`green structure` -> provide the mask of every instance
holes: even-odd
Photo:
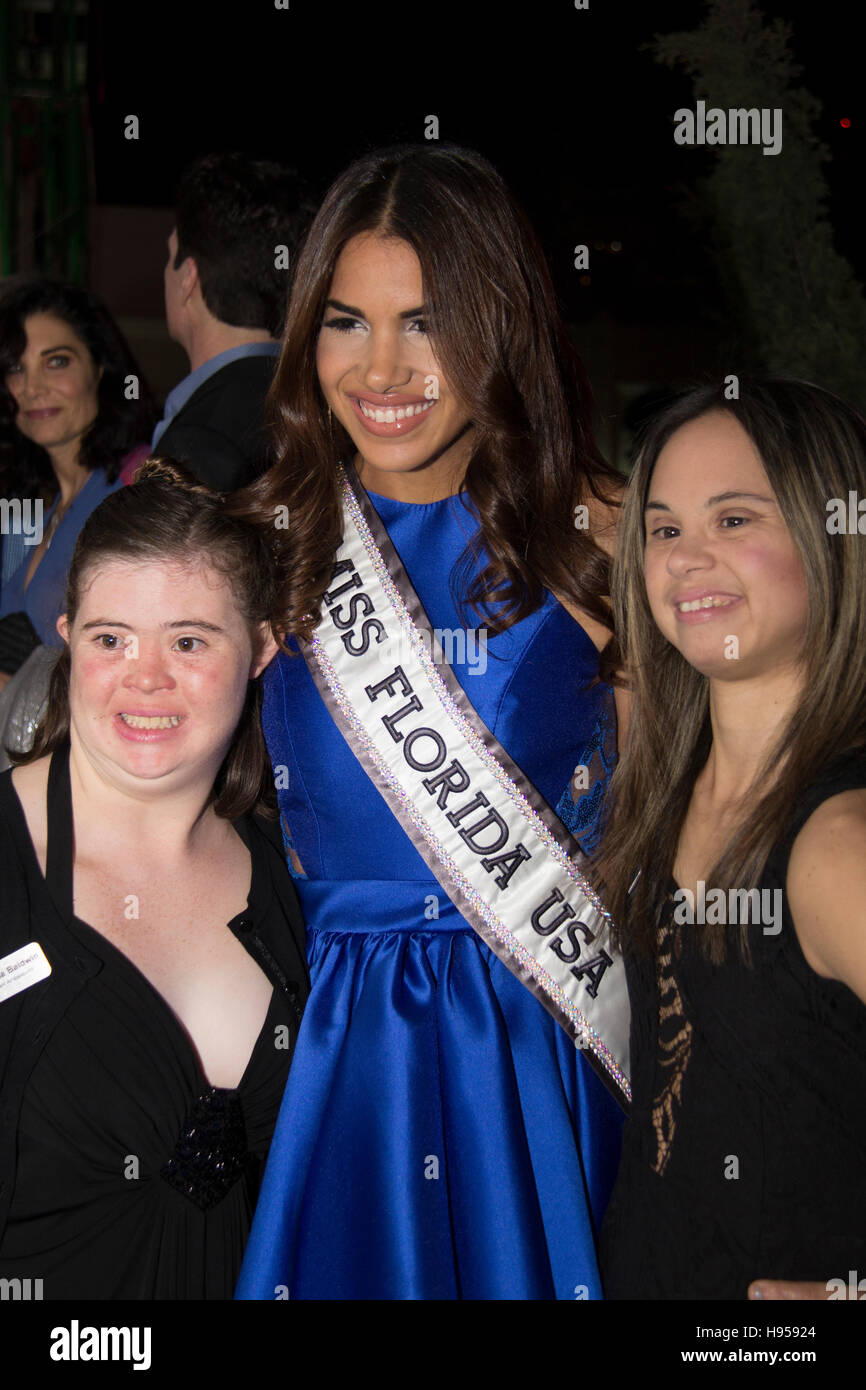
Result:
[[[711,147],[709,173],[692,184],[693,234],[707,238],[729,306],[718,330],[730,366],[799,376],[835,390],[862,408],[866,405],[866,367],[862,350],[866,335],[866,293],[849,261],[837,249],[829,212],[830,188],[825,174],[832,154],[816,133],[822,104],[802,86],[793,54],[791,24],[765,16],[756,0],[709,0],[701,23],[693,30],[655,37],[652,48],[658,61],[685,69],[692,81],[694,98],[721,109],[762,107],[783,113],[784,144],[777,156],[765,157],[762,149],[732,145]],[[691,152],[684,150],[684,168]]]
[[[91,148],[86,77],[88,0],[0,0],[0,277],[27,270],[82,281],[86,274],[88,208],[92,178]]]

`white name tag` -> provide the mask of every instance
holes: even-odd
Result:
[[[34,941],[0,959],[0,1002],[37,983],[51,974],[51,967],[39,943]]]

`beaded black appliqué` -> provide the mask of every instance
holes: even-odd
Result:
[[[160,1173],[167,1183],[205,1212],[222,1200],[244,1172],[249,1158],[244,1120],[240,1101],[234,1092],[208,1087],[195,1101],[187,1117],[173,1154]]]

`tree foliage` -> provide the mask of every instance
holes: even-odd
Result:
[[[705,100],[708,108],[781,108],[783,141],[778,155],[764,155],[762,145],[717,145],[704,152],[683,146],[683,158],[712,159],[712,171],[695,186],[705,211],[704,227],[732,315],[729,341],[738,358],[730,365],[796,375],[826,386],[863,406],[866,399],[866,370],[863,347],[866,337],[866,296],[849,262],[837,251],[828,212],[829,190],[824,171],[831,154],[814,132],[822,104],[798,84],[801,71],[791,52],[791,27],[780,19],[768,20],[751,0],[709,0],[702,23],[692,31],[655,35],[649,47],[657,62],[687,71],[695,100]]]

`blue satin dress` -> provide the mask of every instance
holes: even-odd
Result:
[[[276,773],[284,835],[305,871],[296,881],[307,924],[311,987],[236,1295],[243,1299],[570,1299],[602,1296],[594,1245],[617,1170],[621,1126],[620,1108],[557,1022],[489,950],[454,907],[351,752],[328,712],[301,657],[280,655],[265,675],[264,729]],[[604,684],[587,689],[598,668],[597,651],[582,629],[550,595],[539,611],[488,643],[486,670],[477,647],[452,667],[482,720],[553,807],[585,749],[611,715],[611,691]],[[455,498],[417,505],[370,495],[435,628],[461,628],[451,574],[475,525],[467,505]]]

